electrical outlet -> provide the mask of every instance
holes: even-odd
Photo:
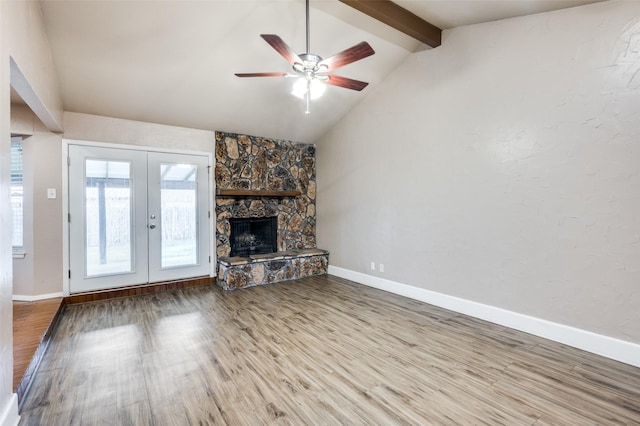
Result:
[[[379,270],[380,272],[384,272],[384,264],[380,263],[379,266]]]
[[[371,262],[371,263],[370,267],[372,271],[375,271],[376,267],[375,262]]]

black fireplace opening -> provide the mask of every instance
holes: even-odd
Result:
[[[263,218],[230,218],[230,241],[231,249],[230,256],[248,256],[258,254],[273,253],[277,251],[277,217],[265,217]]]

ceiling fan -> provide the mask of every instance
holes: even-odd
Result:
[[[364,41],[326,59],[320,56],[310,52],[309,9],[309,0],[306,0],[306,53],[297,54],[276,34],[261,34],[262,38],[292,65],[293,73],[282,72],[236,73],[237,77],[295,77],[299,79],[294,86],[294,94],[300,97],[304,97],[306,101],[306,114],[310,114],[310,100],[320,95],[324,90],[326,84],[332,85],[353,90],[362,91],[369,83],[332,74],[332,71],[372,55],[376,52]]]

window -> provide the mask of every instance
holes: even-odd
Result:
[[[23,242],[23,158],[22,137],[18,136],[11,136],[11,202],[13,214],[13,224],[12,243],[14,252],[22,252]]]

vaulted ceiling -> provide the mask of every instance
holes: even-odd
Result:
[[[301,0],[162,0],[128,1],[100,0],[84,1],[42,0],[42,11],[60,86],[65,110],[114,117],[202,129],[238,132],[308,142],[314,142],[364,98],[376,90],[376,86],[411,54],[430,47],[337,0],[311,0],[310,23],[311,52],[326,58],[365,40],[377,51],[374,55],[339,69],[336,74],[371,83],[361,92],[329,86],[322,98],[312,102],[310,116],[305,116],[303,101],[290,94],[293,82],[291,78],[238,78],[233,75],[238,72],[291,71],[290,65],[258,35],[277,34],[296,52],[305,53],[305,2]],[[599,0],[474,0],[460,1],[428,0],[395,0],[396,4],[425,20],[443,29],[591,3]]]

